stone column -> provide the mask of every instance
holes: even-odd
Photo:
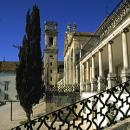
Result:
[[[104,83],[103,71],[102,62],[102,53],[103,49],[100,49],[98,53],[99,67],[99,71],[98,84],[98,91],[101,91],[105,89],[104,86],[105,88]]]
[[[95,77],[95,56],[92,56],[92,74],[91,87],[91,91],[94,92],[92,91],[97,91],[97,87],[96,84],[97,86],[97,81]]]
[[[89,64],[89,60],[87,60],[86,63],[86,81],[89,81],[90,79],[90,73]]]
[[[83,73],[84,67],[82,63],[80,61],[80,91],[83,91]]]
[[[125,28],[122,32],[122,42],[123,56],[123,69],[121,73],[122,81],[122,82],[126,82],[129,78],[130,80],[130,72],[129,63],[128,52],[128,48],[127,35],[128,31],[129,32],[128,28]]]
[[[64,72],[64,85],[66,85],[66,69],[67,71],[66,66],[67,68],[66,63],[66,57],[64,57],[64,65],[65,63]]]
[[[113,41],[109,41],[108,46],[108,56],[109,68],[109,72],[107,80],[108,80],[108,88],[114,87],[115,83],[115,81],[116,75],[114,74],[113,65],[113,54],[112,47]]]
[[[82,70],[83,80],[82,84],[83,86],[83,91],[86,92],[86,68],[85,67],[86,63],[83,63],[83,72]]]
[[[64,86],[66,83],[66,58],[64,58]]]
[[[73,84],[77,83],[76,82],[76,73],[75,70],[76,72],[75,62],[76,58],[75,60],[75,49],[73,49]]]
[[[67,61],[67,57],[66,59],[66,84],[69,84],[67,83],[68,73],[68,67],[67,64],[68,66]]]
[[[65,55],[64,60],[64,66],[65,64],[64,71],[64,85],[68,84],[67,83],[66,79],[67,80],[66,72],[67,74],[67,59]]]
[[[90,71],[89,69],[90,74],[89,77],[91,83],[92,80],[92,67],[90,67]]]
[[[67,57],[66,55],[66,86],[68,84],[67,81],[68,68],[68,64]]]
[[[100,49],[98,53],[99,57],[99,77],[102,77],[103,75],[102,60],[102,48],[101,51]]]
[[[67,86],[69,83],[69,56],[67,56]]]
[[[70,86],[72,80],[71,77],[72,79],[71,74],[71,53],[69,53],[69,84]],[[69,52],[70,52],[70,51],[69,50]]]
[[[75,79],[76,81],[76,85],[78,82],[78,67],[76,65],[76,75]]]
[[[94,58],[96,57],[92,56],[92,79],[96,78],[95,77],[95,59]]]
[[[70,75],[71,75],[70,83],[72,86],[73,82],[73,57],[71,55],[71,61],[70,59],[71,63],[70,62],[71,66],[71,71]]]
[[[90,71],[89,60],[87,60],[86,63],[86,91],[90,92],[91,90],[90,75]]]

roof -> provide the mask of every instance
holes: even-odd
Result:
[[[3,61],[5,62],[1,61],[0,62],[0,72],[16,72],[16,66],[17,62],[13,62]]]
[[[90,36],[95,34],[91,32],[90,32],[77,32],[76,31],[75,36]]]
[[[16,72],[16,66],[18,62],[4,61],[5,62],[1,61],[0,62],[0,72]],[[58,66],[64,65],[64,61],[58,61]]]

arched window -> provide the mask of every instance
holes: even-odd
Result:
[[[53,44],[53,37],[49,37],[49,46],[50,48]]]

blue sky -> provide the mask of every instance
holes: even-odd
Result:
[[[23,36],[25,33],[25,21],[26,13],[28,9],[31,9],[34,4],[37,4],[40,10],[41,22],[41,28],[42,32],[41,37],[41,41],[42,53],[43,51],[44,46],[44,42],[43,25],[45,20],[55,21],[58,22],[58,42],[59,54],[58,56],[59,60],[63,60],[64,40],[64,34],[66,30],[66,27],[68,23],[76,23],[77,25],[77,31],[80,32],[95,32],[97,28],[102,22],[105,17],[111,12],[120,1],[121,0],[1,0],[0,3],[0,61],[2,61],[4,56],[6,61],[18,61],[18,50],[12,46],[13,44],[20,45],[22,41]]]

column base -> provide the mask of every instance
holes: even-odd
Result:
[[[108,84],[107,88],[109,89],[115,86],[116,84],[116,74],[110,73],[108,75],[107,81],[108,79]]]
[[[82,84],[83,88],[83,92],[86,92],[86,82],[83,82]]]
[[[123,69],[121,72],[121,76],[122,82],[125,82],[129,80],[130,78],[130,69]]]
[[[80,83],[80,90],[81,92],[85,92],[86,90],[86,84],[87,83],[84,82]]]
[[[96,92],[98,87],[97,81],[98,80],[94,78],[94,79],[91,80],[91,92]]]
[[[91,92],[91,82],[90,81],[86,81],[86,90],[87,92]]]
[[[99,78],[98,76],[98,92],[106,90],[107,86],[105,82],[105,78],[100,76]]]

